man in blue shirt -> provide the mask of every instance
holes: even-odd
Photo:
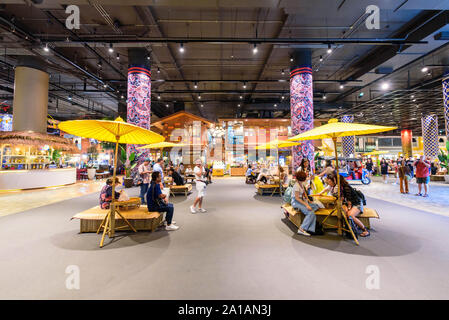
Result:
[[[161,180],[162,182],[164,177],[163,171],[163,168],[164,162],[162,158],[159,158],[155,164],[153,166],[153,171],[155,171],[160,172]]]
[[[151,212],[157,211],[158,212],[166,212],[166,221],[167,225],[165,229],[168,231],[173,231],[179,229],[179,227],[175,226],[175,222],[173,220],[174,208],[173,204],[164,202],[166,195],[162,193],[160,186],[161,180],[161,176],[159,171],[153,171],[151,178],[151,183],[146,196],[147,202],[148,211]]]

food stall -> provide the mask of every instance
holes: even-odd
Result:
[[[52,187],[76,183],[76,169],[66,162],[70,155],[79,152],[75,145],[66,139],[58,136],[39,133],[30,131],[24,132],[10,131],[12,132],[0,132],[0,191],[30,189]]]

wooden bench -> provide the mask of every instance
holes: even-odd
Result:
[[[162,224],[163,214],[156,212],[148,212],[147,207],[140,207],[130,210],[120,210],[120,212],[130,223],[136,230],[148,230],[153,231]],[[107,209],[102,209],[98,206],[88,209],[73,216],[72,219],[80,219],[80,233],[91,232],[97,232],[100,225],[109,210]],[[116,227],[124,227],[120,230],[131,230],[119,215],[116,214],[115,218]]]
[[[190,184],[186,184],[184,185],[171,185],[170,188],[170,193],[174,196],[177,194],[184,194],[186,197],[192,190],[192,185]]]
[[[325,209],[320,209],[315,212],[316,218],[317,216],[317,221],[321,223],[332,211],[332,215],[326,220],[326,224],[337,225],[337,214],[335,208],[323,208]],[[296,210],[289,204],[285,204],[281,207],[288,212],[289,216],[289,220],[299,228],[304,218],[304,214],[301,212]],[[370,230],[370,219],[375,218],[379,219],[380,218],[376,210],[369,208],[364,208],[364,212],[356,217]]]
[[[258,195],[264,195],[268,193],[272,196],[275,194],[279,194],[280,192],[279,184],[265,184],[259,182],[255,183],[255,185]],[[287,185],[283,185],[282,189],[285,190],[287,187]]]
[[[445,180],[444,175],[431,175],[430,177],[430,181],[442,181],[444,182]]]

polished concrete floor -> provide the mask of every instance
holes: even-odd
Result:
[[[297,235],[293,226],[282,218],[279,197],[256,196],[254,186],[244,184],[243,178],[216,179],[208,188],[205,203],[208,212],[194,215],[187,210],[194,198],[178,196],[171,200],[175,205],[175,219],[182,229],[174,232],[159,231],[120,235],[102,249],[98,248],[99,236],[95,234],[79,234],[79,221],[69,220],[73,214],[98,204],[98,193],[88,194],[38,207],[18,213],[0,217],[0,298],[5,299],[108,299],[374,299],[449,299],[449,218],[444,216],[369,197],[368,206],[377,209],[382,219],[372,222],[374,230],[369,238],[360,240],[360,247],[333,234],[308,238]],[[79,268],[80,288],[69,290],[65,284],[74,276],[65,272],[70,265]],[[133,188],[129,193],[135,194],[139,191]]]

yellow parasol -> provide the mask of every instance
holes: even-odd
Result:
[[[337,140],[338,137],[372,134],[396,129],[398,127],[389,127],[383,126],[352,123],[346,123],[340,122],[336,119],[330,119],[328,124],[309,130],[286,140],[291,141],[300,141],[332,138],[335,151],[337,177],[338,191],[337,212],[338,224],[337,228],[339,234],[342,234],[341,217],[343,216],[346,222],[346,225],[349,226],[346,215],[341,215],[340,178],[338,165]],[[359,244],[350,226],[348,230],[352,235],[356,243]]]
[[[180,143],[176,143],[164,141],[162,142],[150,144],[140,147],[136,148],[139,149],[160,149],[179,146],[183,146],[185,145]]]
[[[118,147],[119,143],[130,144],[144,144],[160,142],[164,140],[162,136],[149,130],[125,122],[122,118],[118,117],[114,121],[108,120],[72,120],[61,122],[58,126],[60,130],[80,137],[91,138],[102,141],[112,142],[116,143],[113,175],[112,196],[113,194],[110,210],[103,220],[97,232],[98,234],[102,228],[104,229],[100,244],[101,248],[103,245],[106,232],[110,238],[113,237],[116,229],[115,224],[115,212],[119,215],[134,232],[137,232],[133,226],[125,219],[115,207],[115,184]]]

